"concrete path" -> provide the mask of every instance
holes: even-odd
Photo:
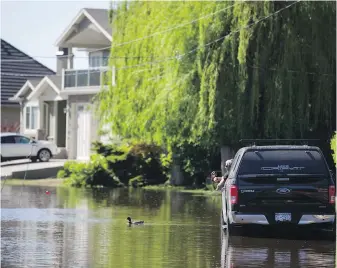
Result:
[[[19,160],[4,162],[0,164],[1,170],[1,179],[6,177],[11,178],[23,178],[27,170],[26,179],[35,179],[52,178],[56,177],[58,171],[62,169],[64,164],[68,160],[62,159],[53,159],[48,162],[39,162],[33,163],[29,160]]]

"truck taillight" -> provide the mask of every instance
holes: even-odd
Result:
[[[330,185],[329,188],[329,203],[331,204],[335,204],[335,187],[334,185]]]
[[[231,204],[237,204],[238,202],[238,189],[236,185],[232,185],[230,189],[230,192]]]
[[[334,185],[330,185],[329,188],[329,203],[331,204],[335,204],[335,196],[336,194],[335,187]]]

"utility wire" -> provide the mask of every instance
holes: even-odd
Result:
[[[232,35],[241,31],[241,30],[249,28],[257,24],[278,14],[283,11],[300,2],[302,1],[300,0],[290,4],[283,8],[282,8],[275,12],[267,16],[263,17],[256,21],[231,32],[230,33],[212,41],[204,45],[199,46],[185,53],[181,54],[177,54],[173,56],[167,57],[167,59],[166,60],[154,61],[147,62],[138,64],[136,65],[126,66],[116,69],[126,69],[135,67],[142,66],[149,64],[155,64],[176,59],[176,60],[180,60],[184,57],[197,51],[203,48],[209,47],[211,45],[225,39],[226,38]]]
[[[259,23],[276,15],[285,10],[298,3],[302,1],[303,0],[299,0],[295,2],[290,4],[267,16],[263,17],[256,21],[231,32],[230,33],[212,41],[204,45],[199,46],[185,53],[181,54],[177,54],[173,56],[167,57],[165,59],[157,61],[153,61],[145,62],[139,64],[133,65],[127,65],[123,67],[117,68],[115,69],[118,70],[128,69],[131,68],[138,67],[151,64],[156,64],[173,60],[181,60],[182,58],[199,50],[210,46],[232,35],[241,31],[241,30],[249,28]],[[0,73],[3,75],[24,76],[29,76],[25,74],[8,73]],[[332,74],[326,74],[306,72],[307,74],[320,75],[334,75]],[[289,70],[289,72],[301,72],[299,71]],[[87,69],[83,72],[88,73]],[[36,77],[37,76],[32,74],[31,76],[32,76]],[[97,72],[101,72],[101,70],[97,70]],[[79,72],[84,70],[80,70],[77,72]],[[96,71],[92,71],[90,72],[94,72]]]
[[[165,33],[170,32],[179,28],[181,28],[194,23],[198,21],[215,15],[233,7],[237,5],[241,5],[248,0],[244,1],[240,1],[240,2],[217,11],[212,13],[207,14],[191,21],[177,25],[167,29],[160,31],[154,33],[143,37],[132,40],[117,44],[113,44],[110,46],[98,49],[90,50],[90,52],[96,52],[105,50],[117,47],[119,47],[136,42],[140,41]],[[34,61],[34,59],[19,59],[20,57],[16,58],[18,59],[5,59],[1,61],[5,62],[24,61]],[[114,56],[110,58],[116,59],[133,58],[144,58],[139,56],[134,57],[124,56]],[[35,56],[32,58],[54,58],[56,57],[48,56]],[[62,56],[58,56],[58,58],[68,57],[68,55],[60,55]],[[83,58],[88,58],[86,57],[82,57]],[[146,58],[150,58],[151,57],[146,57]],[[76,57],[76,58],[80,58],[80,57]]]

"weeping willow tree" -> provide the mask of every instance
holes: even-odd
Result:
[[[102,93],[99,110],[105,123],[110,123],[113,132],[125,138],[163,145],[169,151],[179,148],[205,149],[209,151],[224,145],[234,146],[240,138],[289,138],[316,137],[328,139],[335,128],[335,79],[336,7],[334,2],[269,2],[240,2],[236,1],[192,2],[167,2],[127,1],[111,12],[113,32],[110,65],[116,67],[116,84]]]

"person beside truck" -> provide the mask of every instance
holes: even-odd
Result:
[[[216,189],[216,190],[220,190],[223,187],[226,180],[228,176],[232,163],[233,159],[230,159],[225,162],[225,167],[226,171],[224,175],[221,177],[216,177],[216,175],[214,171],[211,173],[211,178],[213,182],[218,183]]]

